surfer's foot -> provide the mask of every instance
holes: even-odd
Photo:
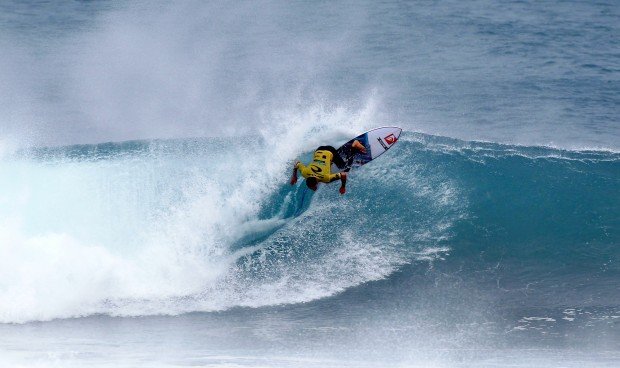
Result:
[[[364,145],[362,145],[359,141],[355,140],[352,145],[353,148],[358,150],[363,153],[366,153],[366,149]]]

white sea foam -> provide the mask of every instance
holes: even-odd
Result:
[[[238,258],[250,252],[232,250],[233,244],[249,234],[270,233],[286,225],[281,213],[270,219],[258,220],[257,215],[264,200],[287,181],[292,157],[330,139],[334,144],[368,124],[375,104],[371,101],[365,109],[356,112],[341,108],[329,110],[318,107],[296,115],[294,111],[286,111],[271,117],[273,123],[263,128],[261,140],[222,148],[215,144],[180,157],[165,157],[152,150],[148,153],[101,160],[66,160],[8,159],[0,162],[2,199],[0,238],[1,267],[0,272],[0,322],[20,322],[105,313],[120,315],[136,315],[220,309],[240,305],[254,306],[310,300],[334,293],[361,282],[382,277],[391,272],[393,260],[373,250],[373,244],[342,240],[343,247],[335,250],[331,263],[319,266],[311,262],[306,265],[312,269],[283,268],[279,277],[266,281],[246,281],[233,267]],[[334,283],[332,277],[346,271],[349,275]]]

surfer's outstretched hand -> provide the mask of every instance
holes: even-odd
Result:
[[[339,190],[340,194],[342,195],[346,193],[346,187],[342,186],[341,186]]]
[[[293,169],[293,173],[290,182],[291,185],[295,185],[298,179],[297,176],[297,165],[299,162],[300,161],[296,161]]]

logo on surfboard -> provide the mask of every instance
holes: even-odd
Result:
[[[385,142],[389,145],[390,145],[394,144],[397,140],[397,139],[394,134],[389,134],[388,136],[384,137]]]

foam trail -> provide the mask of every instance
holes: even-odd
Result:
[[[181,304],[176,299],[199,294],[215,302],[204,307],[210,309],[235,305],[218,301],[214,291],[228,288],[222,280],[240,255],[232,248],[240,239],[258,232],[267,233],[282,226],[281,214],[267,220],[257,218],[265,200],[288,180],[283,176],[295,155],[308,150],[316,141],[332,136],[335,141],[344,132],[366,124],[367,111],[353,112],[343,109],[329,111],[318,108],[297,116],[288,113],[264,128],[260,137],[205,141],[155,141],[37,150],[5,157],[0,164],[3,178],[0,182],[3,226],[0,232],[3,258],[0,314],[2,322],[19,322],[102,313],[121,314],[177,313],[198,307]]]

